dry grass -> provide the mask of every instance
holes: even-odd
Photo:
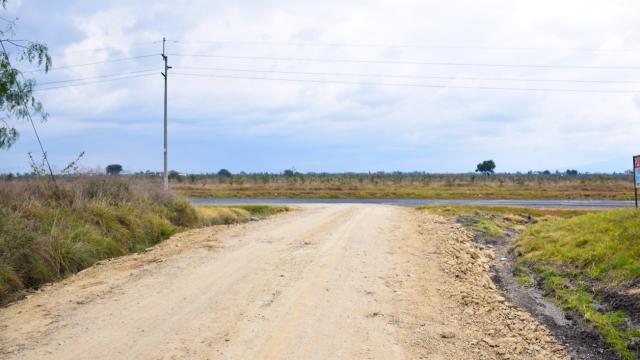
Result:
[[[23,289],[33,288],[86,268],[99,260],[142,250],[168,237],[179,229],[198,225],[201,220],[189,202],[157,190],[144,182],[126,181],[120,178],[98,177],[86,177],[69,179],[59,179],[58,186],[54,187],[44,179],[3,182],[0,187],[0,302],[8,301]]]
[[[471,175],[391,175],[342,174],[344,175],[299,175],[295,177],[288,177],[273,175],[250,175],[238,176],[230,180],[216,177],[198,176],[189,177],[173,184],[175,190],[187,196],[194,197],[278,198],[385,198],[434,199],[595,199],[632,200],[633,192],[632,180],[627,176],[599,175],[581,176],[496,175],[491,177]]]
[[[45,283],[57,280],[88,267],[100,260],[143,250],[167,238],[179,230],[199,226],[247,221],[254,217],[265,216],[275,212],[286,211],[284,207],[247,206],[230,208],[212,207],[195,208],[189,201],[162,191],[158,183],[129,178],[101,176],[58,178],[58,186],[54,187],[45,179],[0,181],[0,304],[16,298],[26,290],[36,288]]]
[[[206,205],[202,205],[200,206],[196,206],[196,210],[206,223],[211,225],[239,223],[261,218],[281,212],[291,211],[289,207],[283,206],[251,205],[238,205],[228,206]]]

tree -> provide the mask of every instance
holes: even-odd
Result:
[[[488,175],[493,174],[496,166],[494,161],[492,160],[485,160],[477,165],[477,167],[475,171],[478,172]]]
[[[122,172],[123,168],[122,165],[118,164],[111,164],[107,166],[106,166],[105,170],[107,175],[118,175]]]
[[[182,181],[182,177],[178,171],[172,170],[168,172],[168,179],[171,180],[176,180],[179,182],[180,182]]]
[[[566,171],[566,175],[572,176],[576,176],[578,175],[578,171],[574,169],[567,169]]]
[[[232,173],[228,170],[223,168],[224,169],[220,169],[217,174],[220,177],[226,178],[230,178],[232,177]]]
[[[5,23],[5,28],[0,27],[0,111],[3,115],[0,119],[0,149],[8,149],[15,143],[19,135],[17,130],[12,122],[16,120],[31,120],[31,114],[37,115],[44,122],[47,116],[40,101],[33,96],[33,90],[35,86],[35,80],[25,78],[20,70],[14,68],[10,60],[13,56],[19,62],[26,62],[34,65],[46,72],[51,68],[51,59],[46,45],[34,41],[11,39],[15,34],[16,20],[8,20],[0,18],[0,24]],[[7,0],[0,0],[1,8],[6,8]]]

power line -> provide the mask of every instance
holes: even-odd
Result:
[[[50,55],[64,55],[69,54],[88,53],[101,51],[110,50],[121,51],[123,48],[113,47],[101,47],[97,48],[93,48],[70,51],[57,49],[56,48],[55,52],[50,53]],[[131,46],[147,45],[151,45],[157,43],[156,41],[151,41],[147,42],[137,42],[129,44]]]
[[[480,63],[435,62],[404,61],[382,60],[348,59],[307,58],[285,57],[257,56],[221,55],[197,54],[186,54],[172,53],[167,55],[182,57],[213,58],[230,59],[266,60],[273,61],[297,61],[318,62],[341,63],[360,63],[383,64],[421,65],[454,66],[498,67],[525,68],[557,68],[580,69],[594,69],[625,70],[639,70],[640,66],[609,66],[551,65],[523,64],[502,64]]]
[[[480,77],[451,76],[421,75],[399,75],[372,73],[356,73],[334,72],[315,72],[293,71],[287,71],[256,69],[226,68],[212,67],[203,67],[177,66],[176,69],[199,70],[228,71],[237,72],[262,73],[290,74],[303,75],[349,76],[350,77],[372,77],[395,78],[422,79],[457,80],[499,81],[530,82],[556,82],[579,83],[603,83],[636,84],[640,83],[640,81],[626,80],[592,80],[570,79],[542,79],[520,78],[502,78]]]
[[[407,48],[430,49],[461,49],[480,50],[503,51],[559,51],[582,52],[640,52],[640,49],[613,49],[591,48],[572,48],[550,47],[518,47],[496,46],[460,45],[441,45],[435,44],[431,45],[423,44],[387,44],[355,43],[331,42],[326,43],[312,42],[263,41],[222,40],[197,41],[199,40],[172,40],[173,42],[183,44],[215,44],[224,45],[229,44],[267,46],[271,45],[290,46],[330,47],[349,47],[372,48]]]
[[[122,80],[138,78],[147,77],[155,75],[154,73],[150,73],[146,74],[141,74],[128,76],[124,76],[116,78],[102,80],[98,81],[86,82],[82,83],[65,85],[61,86],[49,87],[34,89],[33,92],[38,92],[59,89],[73,87],[91,85],[104,83]]]
[[[273,78],[243,76],[225,75],[185,73],[174,73],[174,75],[186,76],[240,79],[276,81],[301,82],[308,83],[333,84],[358,85],[392,86],[426,88],[441,88],[464,89],[487,90],[529,91],[546,92],[566,92],[589,93],[638,93],[640,90],[610,90],[588,89],[568,89],[546,88],[529,88],[507,87],[468,86],[448,85],[421,84],[399,83],[371,82],[325,80],[309,79]]]
[[[110,74],[92,77],[77,78],[65,80],[45,82],[37,83],[37,86],[49,85],[53,84],[66,83],[78,82],[82,81],[98,79],[114,77],[136,74],[145,73],[155,73],[158,71],[154,69],[155,70],[144,70],[136,71],[125,73],[114,74]]]
[[[73,68],[80,67],[103,64],[127,61],[157,56],[159,54],[149,54],[147,55],[143,55],[131,57],[113,59],[109,60],[99,61],[87,63],[75,64],[56,67],[49,68],[49,71],[53,71],[56,70]],[[44,72],[43,68],[32,70],[22,71],[22,73]]]

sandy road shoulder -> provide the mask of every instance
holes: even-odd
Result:
[[[480,249],[473,243],[471,235],[459,225],[450,223],[436,215],[412,211],[407,214],[408,220],[393,251],[400,258],[405,257],[391,282],[401,293],[398,297],[400,311],[395,319],[402,330],[402,340],[415,358],[443,359],[447,358],[502,359],[569,359],[564,350],[550,334],[548,330],[527,313],[516,308],[505,300],[496,289],[488,274],[493,257],[490,251]]]

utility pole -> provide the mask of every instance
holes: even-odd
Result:
[[[161,73],[164,78],[164,163],[163,184],[163,188],[166,192],[169,186],[168,177],[168,152],[167,129],[167,85],[168,71],[171,67],[168,64],[168,58],[165,52],[165,46],[166,40],[163,36],[162,56],[164,63],[164,73]]]

